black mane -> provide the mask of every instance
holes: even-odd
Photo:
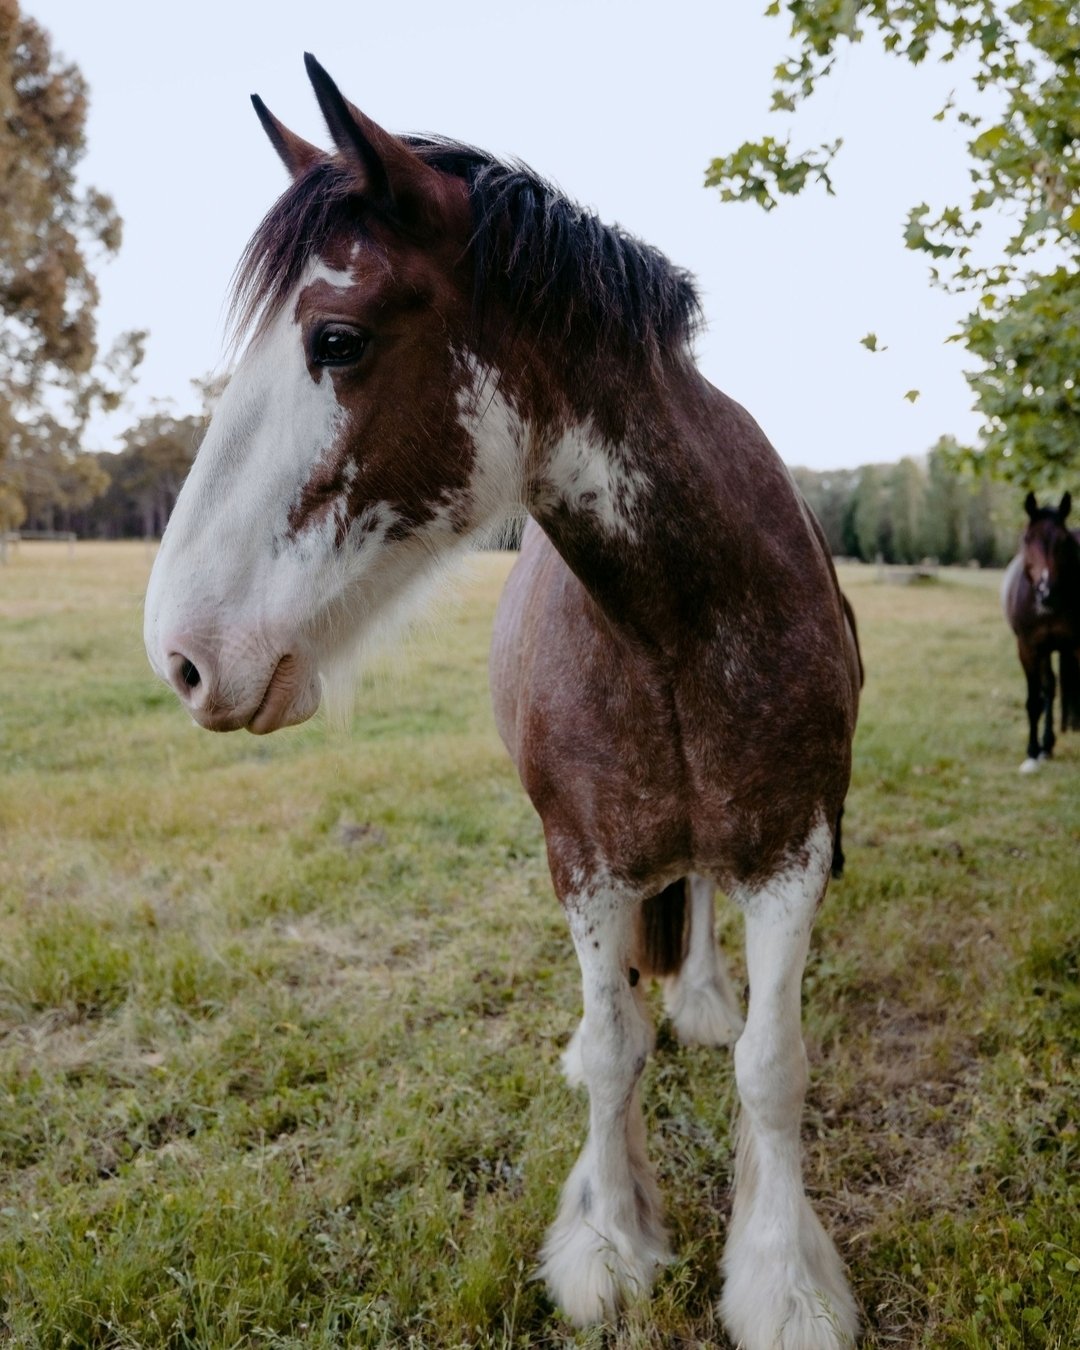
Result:
[[[233,276],[230,310],[231,327],[237,338],[258,321],[264,323],[275,315],[300,280],[309,259],[319,254],[338,231],[351,225],[358,233],[362,231],[362,207],[355,194],[354,178],[340,161],[327,157],[294,182],[271,207],[244,249]]]
[[[435,168],[467,182],[474,223],[472,245],[475,273],[474,316],[482,325],[491,290],[500,292],[516,319],[551,340],[562,341],[574,335],[594,347],[613,346],[629,359],[650,359],[663,349],[688,344],[700,321],[700,304],[691,275],[653,248],[575,204],[524,164],[503,162],[475,148],[431,136],[404,137],[414,152]],[[363,234],[365,207],[355,194],[352,174],[339,158],[326,158],[293,183],[267,214],[245,249],[234,278],[232,312],[239,333],[260,317],[272,316],[299,281],[308,260],[322,250],[336,232],[344,228]]]
[[[692,277],[657,250],[614,226],[606,225],[523,164],[502,162],[475,148],[435,138],[408,137],[410,146],[434,167],[467,181],[473,210],[477,299],[480,310],[487,285],[503,286],[514,313],[539,317],[551,336],[564,336],[583,319],[601,341],[624,341],[639,349],[684,344],[690,340],[700,321],[700,305]]]

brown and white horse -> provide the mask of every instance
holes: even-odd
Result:
[[[1057,507],[1039,507],[1033,493],[1028,493],[1024,504],[1028,520],[1017,555],[1011,561],[1002,580],[1001,598],[1005,616],[1017,639],[1018,653],[1026,678],[1029,732],[1026,756],[1019,769],[1024,773],[1036,772],[1041,762],[1051,757],[1056,742],[1053,711],[1057,685],[1052,662],[1053,653],[1058,652],[1061,672],[1061,730],[1080,729],[1080,534],[1065,526],[1071,507],[1071,495],[1066,492]],[[1041,742],[1039,736],[1039,721],[1045,719]]]
[[[202,727],[267,732],[310,717],[320,701],[320,671],[337,669],[453,555],[523,508],[532,518],[498,613],[491,665],[497,722],[543,824],[554,887],[565,909],[584,978],[584,1018],[566,1056],[568,1074],[589,1088],[590,1130],[542,1252],[549,1293],[576,1324],[604,1320],[649,1287],[669,1251],[636,1088],[653,1041],[639,977],[668,975],[669,1006],[683,1038],[734,1044],[741,1113],[722,1314],[733,1338],[746,1347],[837,1347],[855,1336],[857,1317],[838,1254],[803,1194],[799,1122],[808,1073],[800,1026],[800,984],[812,926],[834,859],[834,832],[847,788],[860,675],[854,637],[820,531],[756,422],[697,373],[689,345],[699,312],[691,280],[654,250],[576,207],[530,171],[449,141],[389,135],[352,106],[310,56],[308,71],[337,150],[328,155],[289,132],[255,99],[263,125],[294,180],[255,233],[239,269],[240,321],[255,331],[215,415],[163,541],[147,594],[145,636],[149,659]],[[744,912],[750,995],[745,1025],[715,951],[712,906],[718,884]]]

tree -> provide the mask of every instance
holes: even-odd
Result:
[[[801,468],[792,473],[811,508],[827,512],[833,526],[825,531],[833,552],[872,561],[879,555],[888,563],[915,563],[930,556],[946,564],[978,563],[985,566],[1002,566],[1012,557],[1024,516],[1016,488],[972,471],[953,438],[942,437],[924,459],[905,458],[895,465],[868,464],[855,471],[817,471]]]
[[[874,30],[886,50],[917,65],[933,53],[944,63],[966,54],[976,66],[970,107],[950,101],[936,116],[967,129],[972,181],[967,200],[932,211],[926,203],[912,207],[905,228],[905,244],[930,256],[932,282],[972,293],[977,301],[956,336],[983,365],[968,376],[983,423],[983,444],[976,457],[1001,476],[1035,486],[1052,484],[1080,469],[1080,397],[1076,373],[1080,367],[1080,14],[1073,0],[786,0],[773,0],[766,13],[788,11],[796,52],[775,71],[772,109],[791,114],[833,68],[839,50]],[[728,201],[755,201],[767,210],[814,182],[833,192],[830,170],[842,141],[795,153],[789,141],[766,136],[712,162],[705,178]],[[1002,249],[979,257],[983,224],[1006,209],[1012,230]]]
[[[861,470],[854,493],[853,512],[853,526],[855,539],[860,557],[865,561],[872,561],[880,554],[887,556],[887,538],[885,502],[882,471],[878,466],[868,465]]]
[[[196,415],[178,416],[169,411],[157,411],[142,418],[124,434],[124,449],[116,454],[95,456],[111,480],[107,491],[86,515],[87,532],[113,537],[139,535],[148,538],[162,534],[205,429],[204,417]]]
[[[832,553],[836,556],[846,556],[858,553],[858,547],[854,532],[852,502],[858,475],[857,470],[834,470],[822,473],[796,467],[792,472],[793,478],[821,525]]]
[[[0,0],[0,316],[0,490],[12,497],[16,470],[4,461],[25,426],[47,415],[57,424],[78,434],[94,406],[116,407],[142,355],[143,333],[125,333],[99,361],[94,320],[99,293],[90,262],[117,252],[122,224],[111,199],[93,188],[80,192],[75,173],[85,150],[86,84],[76,65],[62,62],[52,51],[49,35],[33,20],[20,13],[18,0]]]
[[[947,565],[965,561],[970,555],[969,516],[967,486],[956,470],[960,447],[953,437],[942,437],[929,453],[927,464],[927,494],[923,540],[926,554]]]
[[[1016,552],[1022,517],[1018,494],[1014,488],[991,480],[985,473],[968,480],[968,505],[967,528],[970,558],[984,566],[1003,566]]]
[[[891,524],[891,562],[915,563],[925,556],[923,522],[926,489],[923,474],[918,464],[911,457],[906,457],[893,467],[889,474],[887,514]]]
[[[16,530],[22,525],[26,518],[26,509],[25,502],[13,486],[0,482],[0,535],[7,531]],[[2,549],[0,549],[0,557],[2,557]]]
[[[23,504],[25,522],[31,529],[50,530],[74,528],[74,518],[105,492],[109,485],[110,477],[99,456],[81,451],[72,430],[44,414],[32,423],[18,423],[7,469],[10,485]]]

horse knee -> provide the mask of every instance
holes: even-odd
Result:
[[[633,994],[628,990],[607,1005],[588,1008],[579,1029],[576,1063],[580,1065],[581,1076],[591,1094],[609,1084],[619,1093],[630,1090],[640,1078],[655,1041],[654,1028]]]
[[[735,1073],[740,1102],[754,1124],[761,1128],[780,1131],[788,1129],[798,1118],[805,1095],[808,1079],[807,1059],[801,1036],[787,1043],[771,1040],[767,1043],[749,1037],[749,1026],[736,1044],[734,1052]]]

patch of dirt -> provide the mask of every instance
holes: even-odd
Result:
[[[973,1041],[950,1026],[947,1008],[913,1009],[894,997],[882,997],[868,1013],[864,1036],[847,1059],[815,1076],[808,1099],[805,1136],[812,1163],[808,1171],[837,1177],[843,1189],[829,1194],[829,1185],[823,1186],[822,1208],[828,1212],[832,1230],[842,1245],[857,1239],[902,1203],[906,1209],[929,1213],[943,1206],[962,1207],[977,1178],[964,1160],[964,1137],[971,1119],[977,1059]]]
[[[337,825],[337,839],[346,849],[353,850],[366,847],[378,847],[387,845],[387,835],[385,830],[368,822],[358,822],[342,816]]]

